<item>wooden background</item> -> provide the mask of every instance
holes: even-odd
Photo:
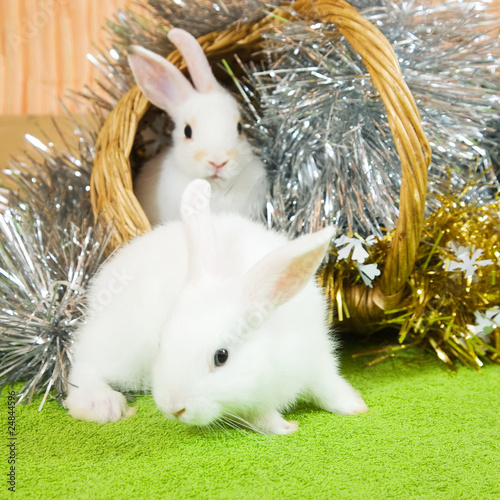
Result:
[[[110,19],[117,8],[134,7],[134,0],[0,0],[0,115],[37,114],[57,114],[62,112],[57,98],[63,96],[67,89],[80,90],[87,84],[91,84],[97,72],[86,57],[86,53],[95,53],[94,44],[103,45],[106,35],[102,27],[106,19]],[[500,13],[500,0],[482,0],[492,4],[492,15]]]
[[[95,53],[95,43],[102,47],[107,35],[102,28],[106,20],[111,18],[116,9],[133,6],[133,0],[0,0],[0,114],[35,114],[60,113],[61,109],[58,100],[67,89],[81,90],[85,84],[91,83],[96,73],[94,67],[86,58],[87,53]]]

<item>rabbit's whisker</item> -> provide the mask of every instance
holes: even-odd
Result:
[[[239,429],[243,429],[252,431],[257,434],[265,436],[269,436],[257,427],[242,417],[232,412],[226,412],[225,417],[230,420],[232,424],[237,426]]]

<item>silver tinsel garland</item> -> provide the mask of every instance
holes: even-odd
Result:
[[[401,177],[400,164],[383,105],[359,56],[330,26],[294,22],[278,26],[266,36],[266,62],[261,69],[254,64],[246,67],[247,91],[258,100],[256,136],[273,177],[272,194],[268,209],[269,224],[285,230],[294,236],[321,228],[327,220],[335,223],[341,232],[380,236],[395,226]],[[491,200],[497,195],[499,185],[492,168],[492,156],[498,155],[500,144],[489,136],[500,116],[500,51],[498,23],[483,13],[479,1],[476,5],[451,2],[424,8],[421,2],[409,1],[369,8],[363,11],[366,18],[376,24],[392,44],[400,62],[405,79],[417,103],[433,152],[433,161],[429,172],[427,213],[438,208],[440,195],[463,188],[473,175],[484,173],[483,182],[468,193],[468,200]]]
[[[129,11],[118,12],[115,20],[107,25],[114,41],[104,53],[89,58],[105,75],[83,94],[96,122],[83,126],[75,121],[73,137],[63,152],[54,148],[48,138],[33,140],[34,146],[26,160],[12,161],[6,173],[14,185],[4,195],[0,227],[0,385],[23,380],[22,398],[27,402],[38,392],[60,396],[64,395],[72,334],[84,311],[84,288],[102,261],[108,232],[93,226],[88,188],[96,135],[106,114],[134,83],[126,63],[126,50],[130,44],[140,44],[165,55],[173,49],[165,37],[171,25],[185,28],[198,36],[236,23],[256,20],[279,3],[254,0],[147,0],[145,16]],[[399,162],[386,121],[385,111],[358,56],[332,26],[308,25],[300,21],[276,25],[276,29],[265,34],[264,65],[235,64],[242,91],[233,90],[241,98],[251,137],[261,152],[270,172],[272,191],[268,205],[268,223],[294,234],[315,229],[325,217],[337,224],[339,231],[378,236],[395,225],[400,179]],[[498,194],[498,183],[491,168],[492,158],[498,157],[499,102],[500,86],[496,71],[500,62],[498,26],[481,11],[488,5],[480,1],[469,4],[449,0],[433,6],[414,1],[352,1],[353,5],[378,26],[393,45],[407,81],[417,101],[435,154],[429,182],[429,210],[437,208],[439,196],[450,183],[455,189],[466,184],[472,171],[483,172],[484,183],[476,185],[469,197],[486,203]],[[133,149],[132,164],[139,165],[168,141],[168,119],[153,107],[143,120]]]
[[[90,132],[96,124],[83,125],[75,121],[73,125],[75,144],[68,144],[69,137],[60,134],[68,149],[61,151],[48,139],[44,141],[27,135],[32,147],[26,151],[26,159],[11,159],[9,167],[2,172],[11,186],[1,197],[4,205],[0,218],[0,386],[22,381],[26,384],[19,391],[20,400],[30,401],[36,394],[44,393],[41,406],[52,392],[60,398],[65,392],[72,334],[84,312],[84,293],[89,281],[103,261],[109,231],[95,227],[89,196],[89,179],[94,154],[93,145],[96,137]]]

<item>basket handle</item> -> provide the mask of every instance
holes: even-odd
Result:
[[[373,290],[363,286],[352,287],[345,291],[346,306],[360,326],[367,322],[377,319],[386,310],[394,308],[399,302],[408,278],[413,270],[424,218],[427,183],[427,172],[431,159],[431,149],[423,131],[418,110],[410,91],[405,82],[396,56],[390,44],[381,32],[355,9],[343,0],[299,0],[293,4],[293,8],[304,16],[326,23],[333,23],[359,53],[386,108],[388,120],[395,144],[401,160],[402,176],[398,219],[396,228],[381,276]]]

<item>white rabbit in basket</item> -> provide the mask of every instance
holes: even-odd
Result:
[[[166,111],[174,123],[172,145],[141,167],[135,183],[135,193],[152,225],[179,218],[180,197],[187,184],[195,178],[207,179],[212,187],[212,207],[214,211],[233,211],[258,219],[263,214],[268,186],[265,169],[260,159],[253,154],[251,146],[245,137],[237,102],[233,96],[216,81],[202,48],[192,35],[181,29],[172,29],[167,35],[183,55],[194,85],[172,64],[157,54],[138,46],[133,46],[129,55],[129,63],[137,83],[144,95],[156,106]]]
[[[328,411],[345,415],[366,412],[368,408],[360,396],[339,374],[334,343],[329,336],[324,293],[317,286],[314,275],[324,256],[333,234],[330,228],[290,241],[284,236],[237,214],[211,214],[209,206],[211,187],[206,180],[194,180],[184,191],[182,199],[182,221],[171,222],[135,239],[104,264],[89,292],[89,311],[87,319],[76,333],[66,406],[74,418],[102,423],[117,421],[135,413],[119,390],[151,389],[157,406],[169,418],[201,427],[226,421],[268,434],[288,434],[298,429],[298,423],[286,421],[281,414],[301,397]]]

